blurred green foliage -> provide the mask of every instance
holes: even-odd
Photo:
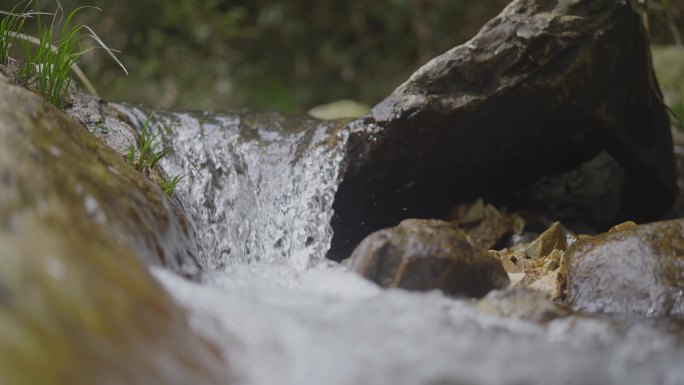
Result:
[[[122,100],[145,103],[154,107],[179,107],[203,109],[223,109],[246,105],[258,108],[303,111],[316,105],[347,98],[374,105],[417,68],[432,57],[468,39],[490,18],[508,4],[507,0],[468,1],[406,0],[353,1],[259,0],[149,0],[145,1],[63,0],[64,8],[70,9],[87,3],[101,7],[103,12],[91,11],[81,22],[88,24],[112,47],[123,51],[121,56],[131,75],[127,77],[100,56],[91,54],[84,58],[84,68],[103,96],[110,100]],[[45,9],[53,9],[54,5],[45,0]]]
[[[653,56],[654,67],[666,102],[673,112],[680,120],[684,118],[684,47],[680,46],[654,46],[652,50]]]
[[[65,9],[87,4],[101,7],[103,12],[91,11],[82,14],[83,22],[91,26],[110,47],[120,49],[124,63],[132,75],[126,76],[102,55],[86,55],[83,66],[104,98],[111,100],[141,103],[157,108],[226,109],[242,106],[289,111],[304,111],[314,106],[342,99],[352,99],[371,105],[377,103],[426,61],[472,37],[486,21],[498,13],[510,0],[381,0],[373,1],[351,0],[118,0],[62,0]],[[680,30],[684,12],[684,0],[650,0],[654,41],[666,44],[676,43],[671,27]],[[1,9],[9,9],[16,0],[0,0]],[[51,0],[44,0],[46,9],[55,8]]]

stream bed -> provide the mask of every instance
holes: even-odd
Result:
[[[324,259],[333,235],[330,225],[334,196],[344,168],[346,132],[336,124],[269,114],[212,114],[159,113],[154,123],[166,142],[175,148],[175,154],[161,161],[169,175],[185,174],[177,195],[196,226],[204,251],[203,272],[195,283],[165,268],[153,267],[153,274],[180,304],[188,310],[191,327],[223,351],[233,383],[249,385],[366,384],[459,385],[476,384],[684,384],[684,328],[680,321],[602,316],[573,315],[543,323],[491,315],[481,311],[473,300],[449,298],[438,291],[418,293],[395,289],[385,290],[347,270],[346,266]],[[119,109],[141,125],[148,112],[120,105]]]

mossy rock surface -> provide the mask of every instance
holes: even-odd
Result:
[[[0,263],[0,384],[24,385],[63,384],[227,384],[227,369],[217,351],[191,331],[182,312],[170,299],[148,272],[145,263],[162,264],[189,274],[197,270],[191,229],[178,207],[155,186],[126,164],[121,157],[40,97],[0,78]]]

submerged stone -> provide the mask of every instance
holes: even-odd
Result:
[[[684,316],[684,219],[634,226],[624,226],[594,237],[580,239],[571,246],[565,256],[565,273],[567,281],[567,302],[573,309],[587,312],[626,313],[657,316]]]
[[[410,217],[444,218],[454,203],[479,197],[504,205],[515,199],[515,193],[541,177],[560,174],[573,169],[604,151],[615,160],[624,174],[620,195],[617,218],[605,218],[614,215],[614,207],[587,206],[591,215],[598,215],[597,222],[611,222],[621,217],[637,220],[653,219],[670,207],[676,192],[675,171],[668,117],[651,68],[648,43],[639,16],[626,1],[602,0],[516,0],[482,28],[473,39],[433,59],[417,71],[364,118],[352,123],[348,149],[349,163],[335,200],[334,237],[330,258],[344,259],[359,240],[371,232]]]
[[[437,220],[408,219],[403,221],[396,227],[378,231],[370,235],[359,244],[352,255],[351,270],[355,271],[383,287],[395,287],[411,290],[421,291],[439,289],[450,295],[463,295],[473,297],[481,297],[493,289],[506,287],[509,282],[508,278],[499,261],[482,250],[472,246],[466,234],[450,223]]]
[[[185,274],[194,274],[199,270],[195,258],[197,251],[191,227],[178,207],[157,187],[132,168],[115,152],[81,126],[68,118],[37,95],[0,79],[0,261],[0,384],[58,384],[225,384],[228,378],[226,365],[216,350],[192,332],[182,312],[152,278],[144,263],[166,266]]]

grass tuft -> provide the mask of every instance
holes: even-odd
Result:
[[[127,162],[140,172],[144,174],[148,174],[157,166],[158,162],[166,156],[172,153],[171,148],[161,146],[158,134],[154,134],[151,129],[151,122],[154,114],[150,114],[147,118],[141,131],[139,145],[136,150],[136,146],[131,146],[126,157]],[[162,177],[159,186],[165,194],[171,196],[179,183],[182,179],[184,175],[177,175],[169,179]]]
[[[71,84],[71,77],[69,76],[71,69],[87,51],[81,44],[81,38],[78,32],[84,27],[81,25],[71,26],[72,18],[85,7],[79,7],[67,15],[61,29],[56,37],[54,26],[57,16],[57,12],[49,25],[44,25],[39,14],[37,18],[37,37],[39,42],[32,56],[29,48],[25,47],[27,62],[25,75],[27,78],[35,76],[39,90],[49,102],[61,108],[64,104],[66,92]],[[30,44],[24,40],[24,45]]]
[[[161,183],[160,187],[163,191],[163,192],[169,196],[173,195],[174,191],[178,184],[183,178],[185,176],[181,175],[176,175],[170,179],[166,179]]]
[[[135,147],[131,146],[127,155],[127,159],[130,164],[140,172],[144,172],[153,169],[161,159],[173,152],[169,149],[160,145],[158,134],[154,134],[150,128],[150,124],[154,114],[148,115],[148,117],[142,128],[140,136],[140,141],[137,152]]]
[[[22,30],[26,19],[32,15],[32,13],[17,13],[17,9],[21,4],[20,2],[9,12],[0,11],[0,14],[5,15],[0,22],[0,63],[6,65],[9,63],[10,54],[18,36]]]
[[[67,92],[72,82],[69,72],[74,71],[91,93],[96,94],[95,90],[77,65],[81,57],[92,49],[101,48],[128,74],[123,65],[92,29],[85,25],[72,23],[74,16],[83,10],[93,8],[99,10],[99,8],[90,6],[81,6],[66,15],[61,5],[57,0],[58,9],[55,13],[29,12],[21,13],[0,11],[0,13],[5,15],[0,23],[0,63],[7,64],[14,43],[19,39],[23,47],[25,66],[21,72],[22,77],[28,82],[35,80],[37,89],[49,102],[60,108],[64,106]],[[26,18],[36,16],[37,36],[28,36],[21,32]],[[83,44],[83,37],[88,37],[95,43],[95,47],[85,48]],[[38,6],[38,0],[25,0],[18,4],[25,3],[24,10],[34,3]],[[41,15],[52,15],[51,21],[44,23]],[[62,25],[61,29],[55,28],[58,23]]]

